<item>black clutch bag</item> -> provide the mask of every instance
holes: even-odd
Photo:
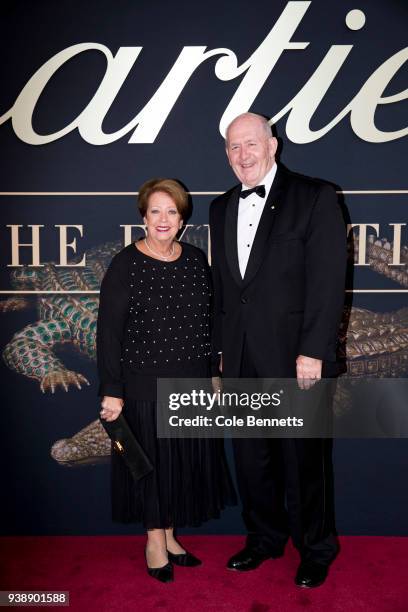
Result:
[[[135,437],[128,424],[124,416],[121,413],[118,418],[109,422],[104,419],[100,418],[100,422],[111,439],[114,451],[118,453],[128,467],[135,481],[138,481],[152,471],[153,467],[149,459],[140,444]]]

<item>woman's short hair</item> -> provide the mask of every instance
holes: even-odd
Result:
[[[156,192],[163,192],[170,196],[174,202],[181,217],[185,219],[188,213],[189,207],[189,197],[187,193],[180,183],[173,179],[157,178],[145,182],[141,187],[139,191],[138,202],[138,208],[143,218],[145,216],[148,208],[148,202],[151,195]]]

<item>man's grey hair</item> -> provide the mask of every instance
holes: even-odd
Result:
[[[257,119],[260,123],[265,132],[265,135],[269,138],[273,136],[271,126],[267,118],[262,115],[255,113],[250,112],[246,112],[239,115],[232,120],[227,126],[225,134],[225,139],[228,143],[228,134],[231,127],[237,120],[247,117],[251,117]]]

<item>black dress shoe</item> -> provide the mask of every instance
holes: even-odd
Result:
[[[179,554],[174,554],[167,550],[169,561],[179,566],[188,567],[193,567],[201,565],[202,561],[187,551],[183,553]]]
[[[174,577],[173,576],[173,567],[171,561],[161,567],[155,568],[150,568],[147,564],[146,550],[145,552],[145,556],[147,568],[147,572],[151,577],[156,579],[164,583],[168,583],[173,582]]]
[[[310,561],[300,563],[295,579],[295,585],[305,588],[312,588],[317,587],[323,584],[327,576],[328,572],[328,566],[317,563]]]
[[[253,570],[259,567],[263,562],[271,557],[271,555],[259,552],[253,549],[246,547],[235,555],[230,558],[227,564],[227,568],[232,570],[241,571],[248,571]]]

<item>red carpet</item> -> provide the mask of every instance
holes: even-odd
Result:
[[[145,571],[143,554],[144,538],[138,536],[64,537],[11,537],[1,538],[2,559],[1,590],[70,590],[70,611],[154,611],[289,612],[295,611],[356,612],[408,612],[408,538],[386,537],[344,537],[340,539],[341,553],[333,565],[326,583],[315,590],[298,589],[292,582],[298,561],[296,551],[289,546],[284,558],[265,562],[258,570],[245,574],[228,571],[224,568],[226,560],[242,546],[244,538],[235,536],[186,536],[181,538],[182,543],[204,561],[203,566],[196,568],[175,568],[175,583],[165,585],[155,582]]]

